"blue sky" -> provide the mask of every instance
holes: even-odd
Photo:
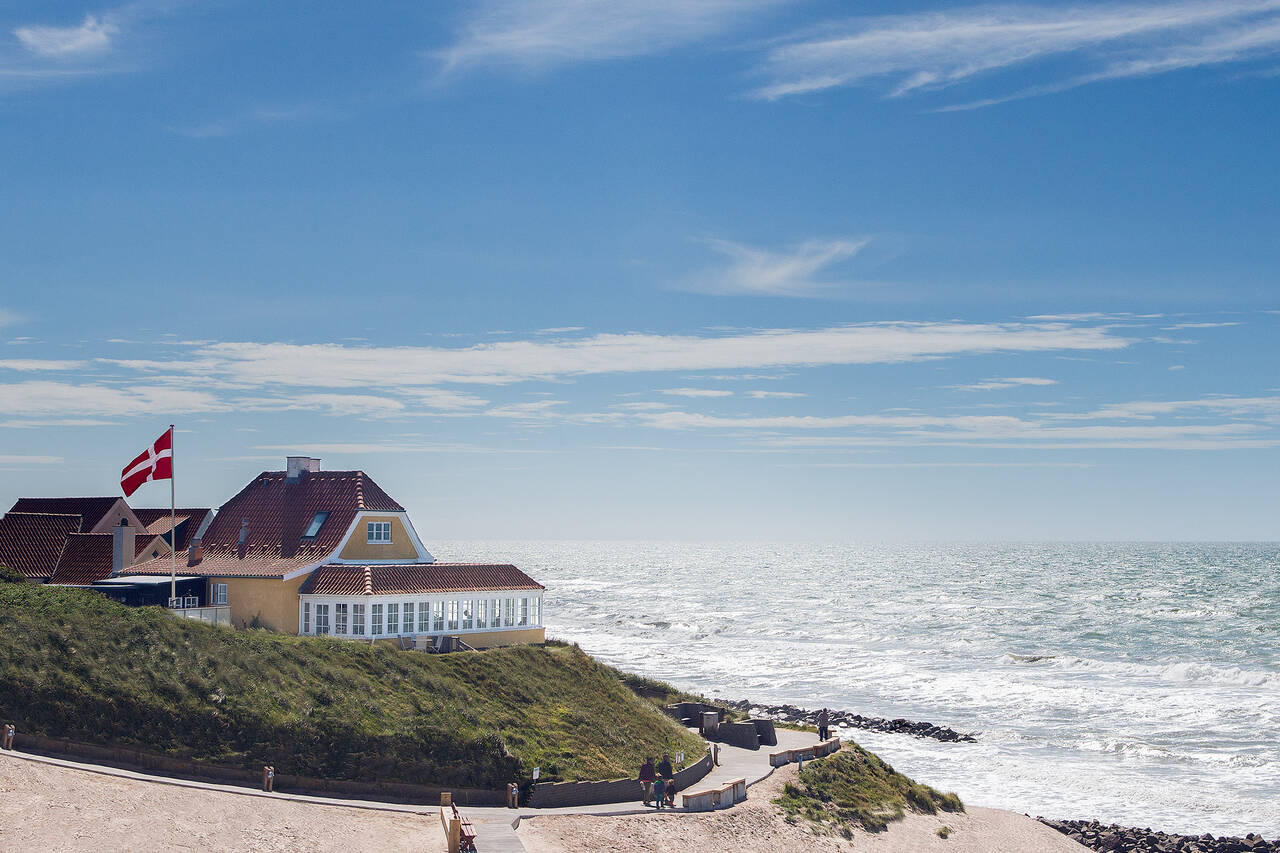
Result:
[[[1280,168],[1280,1],[965,5],[679,0],[352,4],[144,2],[6,4],[0,14],[0,496],[115,492],[119,469],[170,422],[176,422],[180,502],[218,506],[258,471],[310,451],[328,468],[364,468],[410,509],[424,538],[1029,539],[1275,539],[1280,447]],[[163,504],[168,489],[146,486],[139,503]]]

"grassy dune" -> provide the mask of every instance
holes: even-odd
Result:
[[[934,815],[939,811],[960,812],[965,808],[956,794],[943,794],[896,771],[876,755],[852,743],[847,743],[841,751],[830,756],[805,763],[796,783],[788,782],[781,797],[773,800],[790,820],[807,820],[823,831],[835,832],[848,838],[857,826],[870,831],[883,831],[891,821],[902,819],[906,809]]]
[[[324,637],[303,638],[262,631],[234,631],[171,618],[157,608],[127,608],[92,592],[0,581],[0,721],[15,721],[21,730],[97,743],[136,746],[195,759],[247,766],[273,763],[280,772],[329,777],[494,787],[541,767],[543,780],[617,778],[633,774],[644,755],[667,751],[701,755],[701,742],[621,683],[616,672],[599,664],[575,646],[518,647],[449,655],[425,655]]]

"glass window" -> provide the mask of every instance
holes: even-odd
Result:
[[[458,630],[459,603],[455,601],[448,602],[448,630]]]
[[[466,600],[461,603],[462,611],[462,623],[461,628],[465,630],[469,630],[474,628],[473,602],[470,600]]]
[[[476,623],[475,627],[478,629],[485,629],[487,626],[487,619],[488,601],[483,599],[476,602]]]
[[[403,633],[409,634],[414,632],[414,603],[410,602],[406,602],[402,604],[403,622]]]
[[[225,583],[213,583],[213,600],[212,604],[217,605],[226,605],[228,597],[228,585]]]
[[[311,630],[311,606],[310,602],[305,602],[303,605],[303,634],[310,634]]]
[[[362,603],[357,603],[352,605],[352,634],[359,636],[364,635],[366,631],[365,615],[366,605]]]
[[[382,620],[383,614],[383,604],[373,604],[371,607],[371,633],[374,635],[381,635],[383,632],[383,624]]]
[[[512,627],[514,624],[514,599],[503,599],[503,610],[504,614],[503,623],[504,627]]]
[[[310,524],[304,533],[302,538],[310,539],[314,539],[317,535],[323,525],[329,514],[328,510],[316,512]]]
[[[539,626],[541,625],[541,597],[536,597],[532,599],[532,605],[531,624]]]
[[[367,543],[372,544],[390,544],[392,540],[391,537],[391,522],[369,522],[367,526]]]
[[[518,624],[521,626],[527,626],[529,623],[529,598],[525,597],[519,599],[520,606],[519,613],[519,620]]]
[[[492,628],[501,628],[501,601],[498,599],[490,599],[490,608],[491,618],[490,623]]]
[[[387,616],[386,623],[387,628],[386,633],[389,635],[395,635],[399,633],[399,616],[397,603],[388,603],[386,607]]]
[[[444,602],[437,601],[432,604],[433,624],[432,630],[436,632],[440,632],[444,630]]]
[[[345,603],[335,603],[334,610],[335,633],[344,635],[348,633],[348,605]]]
[[[316,635],[325,635],[329,633],[329,605],[325,604],[316,604]]]
[[[418,633],[427,633],[430,629],[430,621],[429,616],[430,614],[429,605],[423,601],[418,604]]]

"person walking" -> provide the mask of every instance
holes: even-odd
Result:
[[[667,781],[660,777],[654,782],[653,791],[657,809],[663,809],[666,805],[666,791]]]
[[[646,758],[640,769],[639,776],[643,798],[643,804],[646,806],[650,805],[653,795],[654,782],[656,778],[656,772],[652,757],[646,757]]]
[[[661,760],[658,764],[656,768],[658,776],[669,783],[674,778],[674,773],[669,754],[664,753]]]
[[[830,738],[829,719],[828,709],[824,707],[820,711],[817,717],[818,735],[820,741],[824,741]]]

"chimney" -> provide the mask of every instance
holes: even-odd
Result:
[[[119,575],[123,570],[132,566],[135,554],[135,532],[134,528],[125,524],[125,519],[121,519],[121,523],[112,528],[112,576]]]
[[[295,483],[299,481],[304,473],[312,473],[320,471],[320,459],[303,456],[287,456],[286,461],[286,483]]]
[[[247,541],[249,533],[249,521],[248,517],[244,517],[240,528],[237,551],[237,558],[242,560],[245,556],[247,545]]]
[[[188,567],[192,567],[197,565],[203,560],[203,547],[201,539],[195,539],[190,543],[188,551]]]

